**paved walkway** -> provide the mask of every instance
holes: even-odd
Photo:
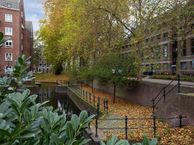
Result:
[[[162,84],[166,85],[170,83],[172,81],[170,80],[156,79],[146,78],[148,77],[141,79],[145,82],[148,82]],[[181,86],[186,87],[190,87],[194,88],[194,82],[181,81],[180,84],[181,82]],[[172,85],[176,85],[178,81],[174,81],[172,84]]]

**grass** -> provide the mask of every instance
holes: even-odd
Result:
[[[48,73],[49,74],[35,74],[36,79],[34,79],[38,82],[55,82],[59,80],[63,80],[68,81],[69,79],[69,77],[65,74],[56,75]]]
[[[177,79],[176,75],[154,75],[150,78],[157,79],[173,80],[176,80]],[[193,76],[183,75],[180,77],[181,81],[183,81],[194,82],[194,77]]]

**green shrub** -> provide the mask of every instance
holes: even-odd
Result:
[[[33,75],[32,72],[28,72],[28,65],[29,63],[25,56],[22,56],[18,58],[15,66],[10,70],[8,75],[0,79],[0,96],[1,94],[0,103],[0,144],[21,145],[38,145],[42,144],[47,145],[78,145],[85,144],[89,141],[83,137],[83,132],[88,126],[89,122],[91,122],[94,116],[89,117],[86,111],[81,112],[79,116],[73,114],[70,121],[66,119],[66,114],[59,115],[52,107],[44,107],[45,102],[41,104],[36,102],[37,95],[30,95],[30,91],[26,89],[24,84],[25,82],[33,79]]]
[[[53,66],[53,70],[55,75],[58,75],[62,73],[63,69],[62,63],[60,62],[59,62],[54,65]]]
[[[101,145],[130,145],[128,141],[124,140],[120,140],[115,136],[111,136],[113,137],[106,142],[107,143],[101,142]],[[142,143],[136,143],[131,145],[157,145],[157,139],[150,139],[146,136],[144,136]]]
[[[73,114],[69,122],[66,118],[64,113],[60,115],[54,111],[52,107],[44,107],[45,101],[43,104],[37,103],[35,101],[37,97],[36,95],[30,95],[30,90],[26,90],[22,93],[17,93],[19,92],[8,94],[4,101],[0,105],[0,144],[18,144],[22,145],[27,144],[33,144],[56,145],[64,145],[62,144],[71,145],[69,144],[75,145],[85,143],[87,142],[82,135],[83,131],[87,128],[88,124],[92,120],[94,116],[88,117],[87,112],[81,112],[79,116]]]
[[[2,32],[0,32],[0,48],[7,40],[8,39],[4,39],[4,36]]]
[[[159,79],[172,80],[177,80],[177,79],[176,75],[153,75],[152,78],[155,79]],[[182,81],[186,81],[193,82],[194,81],[194,77],[193,76],[183,75],[180,77],[181,82]]]

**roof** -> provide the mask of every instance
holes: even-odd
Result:
[[[19,9],[20,7],[20,0],[0,0],[0,7],[4,7],[8,8]]]

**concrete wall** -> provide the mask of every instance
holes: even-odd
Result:
[[[94,108],[90,105],[84,101],[82,100],[74,93],[69,89],[67,89],[67,94],[78,108],[80,109],[78,110],[85,110],[89,112],[91,113],[89,114],[96,114],[96,109]]]
[[[193,113],[194,107],[194,97],[188,96],[189,95],[186,96],[182,94],[181,95],[177,93],[177,89],[175,86],[175,89],[166,96],[166,99],[165,104],[163,98],[160,102],[157,107],[157,113],[156,111],[157,116],[162,117],[171,117],[176,116],[182,114],[187,116],[187,119],[184,119],[184,124],[193,124],[194,126],[194,111]],[[160,91],[165,85],[158,83],[142,82],[138,82],[140,83],[136,86],[121,87],[117,87],[116,95],[119,97],[123,98],[130,101],[141,105],[148,106],[152,107],[152,99],[155,98]],[[95,80],[93,84],[94,88],[98,89],[98,90],[110,93],[114,94],[113,93],[113,85],[111,84],[105,84],[98,82],[100,81]],[[185,87],[181,86],[181,92],[184,93],[194,93],[194,88],[189,87]],[[166,92],[171,91],[169,90],[173,88],[173,84],[166,89]],[[170,121],[174,123],[172,124],[177,124],[178,120],[175,121]]]

